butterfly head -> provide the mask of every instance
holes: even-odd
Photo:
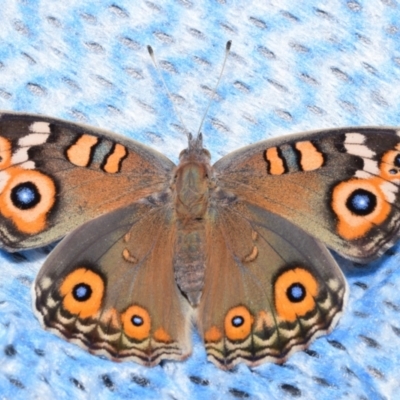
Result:
[[[211,159],[211,155],[209,151],[203,147],[203,136],[201,132],[195,137],[189,132],[188,139],[188,148],[182,151],[179,156],[180,164],[182,164],[191,161],[203,162],[204,163],[209,164]]]

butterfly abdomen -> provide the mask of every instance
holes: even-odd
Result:
[[[184,163],[176,170],[175,182],[172,188],[174,190],[176,221],[176,240],[174,248],[174,260],[173,260],[175,279],[180,290],[188,300],[192,306],[197,306],[200,300],[204,283],[206,243],[205,219],[208,207],[209,191],[208,166],[204,162],[192,162]]]
[[[203,221],[194,220],[191,222],[182,222],[178,221],[177,226],[176,240],[174,250],[174,257],[173,261],[175,280],[180,290],[188,300],[193,307],[199,304],[204,284],[205,264],[206,242],[205,226]]]

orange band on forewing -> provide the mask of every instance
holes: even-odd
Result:
[[[254,320],[253,316],[252,316],[247,308],[243,306],[239,306],[233,308],[229,310],[225,317],[224,327],[225,329],[225,333],[228,339],[233,341],[238,340],[242,340],[249,336]],[[233,322],[235,318],[241,318],[243,322],[240,326],[235,326]]]
[[[319,151],[317,149],[310,141],[305,141],[301,142],[297,142],[295,145],[296,149],[301,153],[301,158],[299,162],[301,167],[303,171],[308,171],[315,170],[319,168],[323,165],[324,161],[323,154]]]
[[[154,332],[153,337],[156,341],[166,343],[170,343],[172,340],[169,334],[162,328],[159,328]]]
[[[82,318],[94,317],[98,312],[100,310],[104,293],[104,283],[102,278],[97,274],[92,271],[85,268],[78,268],[66,276],[59,287],[60,294],[63,298],[63,308],[72,314],[77,315]],[[74,296],[74,290],[78,284],[83,284],[89,286],[91,291],[91,294],[89,298],[83,301],[77,300]]]
[[[222,338],[222,334],[220,330],[215,326],[213,326],[205,332],[204,336],[205,342],[217,342],[221,340]]]
[[[12,147],[11,146],[11,142],[7,139],[3,137],[0,137],[0,170],[9,167],[11,163],[11,151]]]
[[[91,160],[91,155],[93,146],[97,144],[99,140],[96,136],[86,134],[82,134],[78,139],[73,145],[68,148],[66,153],[68,161],[77,166],[84,167],[88,166]]]
[[[304,316],[307,312],[312,311],[315,307],[315,301],[314,299],[317,295],[318,291],[318,283],[311,273],[304,269],[299,267],[287,271],[280,275],[277,279],[274,286],[274,291],[275,307],[279,317],[286,321],[292,322],[296,320],[296,318]],[[287,291],[292,285],[298,283],[304,287],[305,291],[305,296],[301,301],[297,302],[290,301]]]
[[[284,173],[285,169],[283,161],[281,157],[279,156],[278,151],[276,147],[272,147],[274,148],[270,148],[265,151],[265,157],[269,163],[269,173],[273,175],[280,175]]]
[[[385,196],[380,187],[383,182],[381,178],[361,179],[354,178],[340,183],[334,187],[332,195],[332,208],[338,218],[337,229],[337,233],[343,238],[347,240],[353,240],[365,236],[373,227],[385,221],[391,210],[389,203],[385,200]],[[357,189],[363,189],[370,192],[376,196],[377,203],[375,209],[369,214],[365,216],[359,216],[354,214],[347,208],[346,203],[350,195]]]
[[[51,178],[36,170],[27,170],[17,167],[7,169],[10,176],[6,185],[0,195],[0,211],[3,216],[12,220],[19,231],[30,234],[38,233],[46,228],[47,216],[55,202],[56,190],[54,182]],[[14,187],[25,182],[30,182],[35,185],[40,195],[40,202],[32,208],[24,210],[16,207],[13,203],[11,197],[11,193]]]
[[[133,305],[128,308],[125,312],[121,314],[121,319],[123,326],[124,331],[127,336],[133,339],[141,341],[148,338],[150,333],[151,325],[151,319],[149,313],[143,308],[137,305]],[[132,320],[135,316],[142,320],[140,326],[134,324]]]
[[[112,153],[107,156],[106,162],[103,168],[104,171],[108,173],[116,173],[120,171],[121,163],[122,160],[126,157],[127,153],[127,151],[125,147],[119,144],[116,144]]]

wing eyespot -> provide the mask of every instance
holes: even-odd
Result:
[[[251,332],[254,321],[254,319],[249,310],[244,306],[238,306],[230,309],[226,314],[224,323],[225,333],[228,339],[232,341],[243,340],[248,337]]]
[[[289,301],[293,303],[297,303],[303,301],[307,294],[306,289],[300,282],[295,282],[287,288],[286,293],[286,295]]]
[[[151,319],[149,314],[147,310],[137,305],[132,305],[125,310],[121,315],[121,319],[124,332],[129,338],[140,341],[147,339],[150,335],[151,325]]]
[[[80,302],[84,302],[88,300],[89,300],[93,293],[91,286],[85,283],[79,283],[73,288],[72,293],[72,295],[76,301]]]
[[[30,209],[36,206],[41,200],[41,196],[37,186],[31,181],[27,181],[18,184],[11,189],[10,197],[13,204],[18,208],[22,210]]]
[[[95,316],[101,308],[105,289],[105,284],[103,279],[100,275],[93,271],[84,267],[76,269],[67,275],[62,281],[60,285],[59,292],[63,300],[62,299],[63,308],[71,314],[76,315],[83,319]]]
[[[274,298],[275,308],[280,318],[287,321],[291,322],[295,321],[298,317],[302,317],[315,308],[315,298],[317,297],[319,290],[319,284],[313,275],[309,271],[299,266],[285,271],[276,278],[274,285]]]

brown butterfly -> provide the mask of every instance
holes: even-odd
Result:
[[[181,152],[178,166],[159,153],[135,141],[87,126],[35,115],[2,112],[0,120],[0,238],[3,246],[10,251],[43,246],[69,233],[54,249],[39,272],[34,287],[34,309],[44,327],[94,353],[151,366],[163,360],[183,360],[191,354],[191,326],[195,323],[204,341],[209,360],[226,370],[241,362],[254,367],[266,361],[282,362],[295,350],[304,349],[314,338],[331,331],[347,303],[347,285],[342,273],[325,245],[350,259],[365,262],[381,255],[399,237],[400,134],[395,128],[346,128],[307,133],[263,141],[231,153],[211,166],[210,154],[203,146],[201,134],[189,138],[188,148]]]

